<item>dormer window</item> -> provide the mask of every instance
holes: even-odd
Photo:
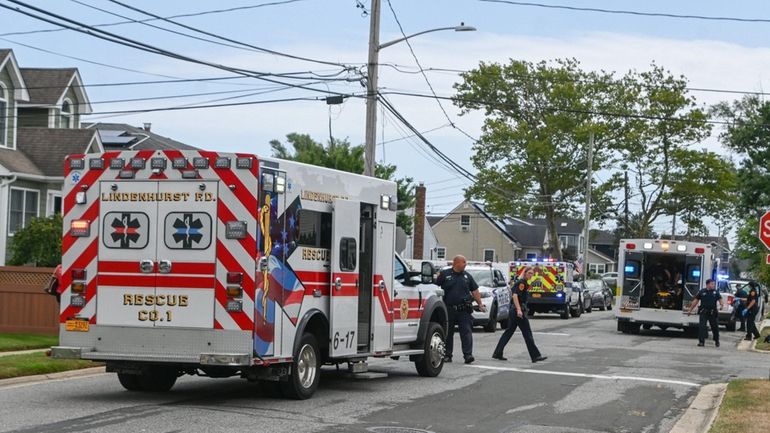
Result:
[[[66,98],[62,104],[60,112],[60,117],[59,128],[65,128],[70,129],[74,128],[74,114],[72,110],[72,106],[71,102]]]
[[[4,85],[0,82],[0,146],[5,147],[9,147],[8,129],[9,117],[9,102],[8,93]]]

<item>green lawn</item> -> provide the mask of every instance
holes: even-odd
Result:
[[[0,352],[34,349],[48,348],[57,344],[58,344],[58,336],[47,336],[27,334],[18,334],[0,333]]]
[[[756,343],[755,349],[761,350],[770,351],[770,343],[765,343],[764,341],[767,336],[770,335],[770,327],[766,327],[761,333],[761,337],[760,338]]]
[[[0,379],[24,376],[45,374],[80,369],[99,366],[101,364],[90,361],[53,359],[42,353],[36,353],[4,356],[0,358]]]
[[[709,433],[767,433],[770,429],[770,390],[770,381],[763,379],[753,380],[735,380],[729,383],[725,396],[714,424]]]

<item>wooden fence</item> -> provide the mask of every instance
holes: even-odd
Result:
[[[0,268],[0,332],[45,334],[46,335],[57,335],[59,328],[59,307],[55,297],[43,292],[54,270],[53,268],[31,267],[17,267],[7,266]]]

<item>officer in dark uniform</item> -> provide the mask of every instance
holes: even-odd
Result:
[[[454,257],[452,267],[439,272],[436,282],[444,291],[444,298],[448,311],[448,332],[446,340],[446,350],[444,362],[451,362],[453,351],[454,327],[458,325],[463,355],[467,365],[475,361],[472,352],[472,303],[474,299],[483,313],[487,310],[482,303],[477,283],[469,273],[465,272],[466,262],[465,257],[459,255]]]
[[[706,288],[700,290],[695,297],[695,302],[692,303],[688,311],[688,315],[692,314],[692,310],[700,304],[699,310],[699,341],[698,345],[703,348],[707,334],[707,323],[710,324],[713,333],[713,337],[716,347],[720,346],[719,340],[718,317],[717,302],[720,310],[724,307],[720,293],[716,289],[715,280],[709,279],[706,282]]]
[[[759,291],[756,283],[749,283],[750,287],[748,295],[746,299],[747,304],[744,312],[746,319],[746,330],[747,332],[745,340],[751,341],[752,337],[756,339],[760,338],[760,334],[756,327],[756,317],[759,311]]]
[[[534,276],[534,269],[531,267],[526,267],[522,278],[514,282],[512,289],[512,303],[514,308],[510,308],[510,316],[507,328],[499,340],[492,357],[504,361],[508,359],[503,356],[504,349],[517,328],[520,328],[528,350],[531,359],[533,363],[547,359],[547,357],[542,356],[534,341],[529,321],[527,317],[527,305],[529,286],[528,281]]]
[[[740,321],[740,326],[738,331],[746,332],[746,317],[743,313],[748,303],[747,298],[748,292],[743,284],[737,288],[735,295],[736,300],[733,305],[736,319]]]

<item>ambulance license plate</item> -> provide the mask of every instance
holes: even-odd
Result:
[[[541,296],[541,294],[539,293],[533,293],[530,295],[534,298],[540,298]]]
[[[65,323],[65,331],[88,332],[89,330],[89,322],[84,320],[67,320]]]

